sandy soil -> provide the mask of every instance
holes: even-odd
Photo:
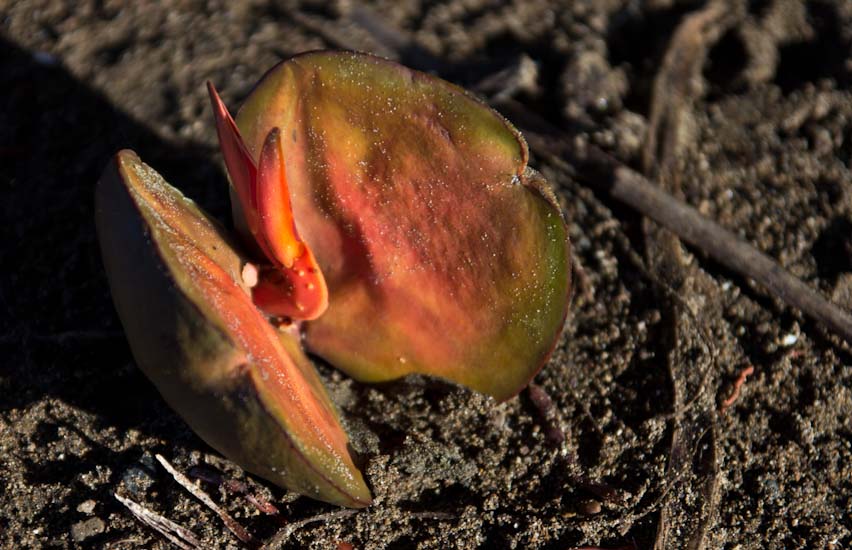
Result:
[[[706,549],[852,548],[852,357],[848,345],[694,249],[685,250],[691,283],[675,290],[702,313],[680,322],[678,344],[665,343],[673,316],[654,276],[653,233],[635,212],[578,182],[542,160],[533,158],[563,200],[583,277],[566,331],[550,363],[535,380],[555,402],[548,420],[542,420],[528,391],[504,405],[433,380],[413,379],[378,387],[361,385],[322,365],[322,373],[344,414],[377,504],[356,515],[304,526],[284,542],[286,548],[336,548],[340,541],[362,548],[624,548],[685,547],[698,536]],[[282,57],[347,41],[382,53],[380,44],[338,24],[349,2],[330,8],[318,1],[220,2],[0,1],[0,173],[2,220],[0,335],[0,544],[5,548],[168,548],[165,540],[133,519],[112,496],[116,491],[192,529],[211,549],[240,547],[216,516],[179,487],[152,458],[160,452],[184,471],[201,464],[218,469],[279,506],[280,517],[265,516],[241,497],[209,483],[203,486],[260,540],[270,537],[284,524],[332,510],[246,476],[206,447],[164,403],[133,363],[108,295],[94,234],[92,188],[111,153],[128,146],[216,216],[227,218],[227,193],[203,81],[213,79],[230,105],[236,105],[265,70]],[[729,20],[710,44],[675,167],[685,200],[774,257],[786,268],[849,310],[852,304],[852,4],[845,0],[732,1]],[[704,3],[689,1],[450,0],[437,2],[379,0],[372,4],[385,18],[457,69],[444,75],[468,86],[525,55],[538,63],[533,85],[520,86],[515,98],[583,142],[598,144],[630,166],[639,167],[654,94],[654,80],[676,28]],[[684,387],[700,396],[694,411],[673,419],[673,372],[703,373]],[[686,425],[695,432],[682,475],[673,475],[670,458],[673,431]],[[755,369],[726,413],[717,413],[743,369]],[[553,426],[565,433],[565,443],[553,443]]]

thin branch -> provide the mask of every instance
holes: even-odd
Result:
[[[357,510],[339,510],[336,511],[318,515],[291,523],[281,529],[262,546],[260,550],[275,550],[285,543],[294,532],[302,527],[311,523],[322,522],[349,517],[357,513]]]
[[[643,167],[647,175],[655,175],[659,188],[674,197],[680,197],[681,172],[677,161],[689,144],[691,135],[687,130],[694,115],[693,106],[704,90],[703,69],[711,47],[735,21],[734,10],[728,0],[711,0],[700,9],[683,18],[674,33],[655,79],[650,116],[643,157]],[[716,490],[718,479],[714,417],[709,414],[710,404],[704,399],[699,414],[673,418],[667,474],[690,473],[679,484],[678,497],[666,500],[659,513],[654,548],[662,550],[677,544],[693,550],[703,550],[707,532],[717,513]],[[644,221],[646,253],[650,266],[659,278],[687,292],[702,292],[695,266],[686,260],[687,255],[678,236],[671,230]],[[685,360],[683,349],[684,342],[707,339],[700,331],[709,320],[697,323],[692,334],[680,310],[673,302],[668,305],[668,318],[671,323],[666,355],[675,410],[682,408],[688,381],[693,375],[691,362]],[[687,451],[691,441],[701,442],[705,434],[697,435],[700,428],[709,424],[707,452],[701,461]],[[705,315],[718,317],[719,292],[707,285],[705,291]],[[708,387],[705,378],[701,383],[700,390]],[[700,469],[708,470],[711,475],[701,475]],[[709,356],[712,365],[717,353]],[[694,499],[682,496],[692,492]],[[707,369],[704,375],[710,375],[712,369]],[[695,398],[705,394],[698,391]]]
[[[676,199],[600,149],[590,145],[583,151],[571,151],[566,138],[561,139],[528,129],[525,134],[533,149],[546,156],[558,167],[567,171],[582,181],[606,192],[611,196],[664,226],[726,267],[761,284],[774,296],[820,323],[852,345],[852,316],[837,307],[779,265],[776,261],[716,223],[700,214],[696,209]],[[513,111],[528,113],[523,107],[511,101]],[[525,120],[518,118],[522,127]]]
[[[852,317],[825,299],[818,293],[783,268],[773,259],[737,237],[733,233],[701,215],[697,210],[677,200],[649,183],[640,175],[625,167],[619,167],[609,191],[612,196],[627,203],[677,234],[686,241],[702,250],[717,261],[742,275],[753,279],[767,288],[771,294],[816,320],[852,344]]]
[[[245,499],[259,511],[268,515],[279,515],[280,512],[277,507],[259,495],[253,494],[246,483],[235,479],[226,479],[222,473],[212,468],[197,466],[193,466],[188,472],[189,476],[215,485],[218,487],[222,487],[229,492],[241,495]]]
[[[183,550],[197,550],[203,547],[201,543],[193,532],[131,500],[114,493],[114,497],[130,511],[133,516],[156,531],[165,538]]]
[[[235,520],[223,509],[218,506],[206,493],[183,474],[179,472],[160,454],[156,454],[155,457],[160,463],[173,477],[177,482],[217,514],[222,520],[226,526],[238,539],[247,544],[252,545],[254,541],[253,537]]]
[[[691,118],[691,107],[697,98],[703,95],[704,83],[702,72],[710,49],[727,29],[736,22],[736,11],[727,0],[711,0],[701,9],[685,17],[676,30],[667,49],[660,69],[655,78],[649,116],[648,130],[642,153],[643,171],[649,175],[671,176],[674,163],[684,145],[684,128],[687,119]]]

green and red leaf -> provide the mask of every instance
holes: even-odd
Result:
[[[348,439],[314,369],[300,347],[298,335],[278,332],[255,307],[241,276],[246,260],[212,220],[130,151],[120,152],[102,175],[97,191],[97,217],[99,238],[114,300],[136,361],[167,401],[205,441],[246,469],[290,489],[331,503],[356,507],[370,505],[371,496],[347,449]]]
[[[315,257],[328,286],[328,311],[304,326],[307,348],[359,380],[382,381],[417,372],[443,377],[505,400],[519,391],[541,367],[557,340],[567,311],[570,288],[569,252],[566,227],[554,199],[539,176],[527,167],[528,147],[519,133],[501,116],[459,88],[434,77],[371,56],[340,52],[317,52],[294,57],[270,71],[251,94],[237,117],[241,145],[252,159],[263,157],[271,139],[278,142],[292,215],[284,213]],[[264,199],[251,206],[238,191],[242,210],[265,210]],[[232,172],[232,180],[240,180],[240,168]],[[284,204],[282,197],[269,199],[271,204]]]

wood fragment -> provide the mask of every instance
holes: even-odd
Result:
[[[664,226],[721,264],[747,278],[752,279],[764,287],[770,295],[797,309],[852,345],[852,316],[837,307],[779,265],[776,261],[713,221],[705,217],[694,208],[668,194],[640,174],[624,165],[599,148],[588,145],[584,151],[574,151],[564,136],[560,137],[552,132],[543,133],[525,128],[525,121],[517,116],[515,120],[525,133],[527,140],[535,151],[543,155],[556,166],[594,188],[604,192]],[[518,113],[525,113],[531,118],[538,118],[516,104],[506,109]],[[543,123],[539,118],[538,127]]]
[[[674,33],[654,82],[647,133],[642,153],[643,169],[646,174],[660,176],[665,179],[677,176],[675,164],[685,144],[689,141],[687,136],[692,118],[692,105],[697,98],[703,95],[704,83],[702,72],[710,48],[735,21],[736,11],[729,0],[711,0],[701,9],[685,17]]]
[[[269,515],[279,515],[280,511],[276,506],[258,495],[250,493],[246,484],[230,479],[225,481],[223,486],[228,490],[234,493],[240,494],[251,504],[258,510],[263,513]]]
[[[130,511],[133,516],[156,531],[170,542],[177,546],[183,550],[194,550],[202,548],[201,543],[193,532],[129,499],[123,497],[114,493],[114,497]]]
[[[240,540],[245,543],[250,545],[254,544],[254,538],[235,520],[223,509],[216,504],[206,493],[183,474],[179,472],[160,454],[156,454],[155,457],[160,463],[172,476],[175,480],[189,492],[207,506],[218,515],[229,530]]]
[[[681,166],[680,159],[693,140],[693,106],[704,91],[703,69],[710,48],[732,23],[733,4],[728,0],[710,0],[700,9],[684,17],[674,33],[655,79],[648,130],[643,153],[643,165],[646,175],[655,177],[660,188],[672,197],[680,197]],[[676,489],[660,508],[654,545],[655,550],[682,547],[692,550],[702,550],[706,543],[705,538],[718,513],[718,494],[714,405],[701,389],[707,386],[707,378],[702,378],[696,400],[696,408],[689,414],[671,416],[672,428],[666,474],[667,482]],[[695,382],[695,372],[688,350],[703,343],[701,332],[705,325],[718,323],[721,316],[721,301],[717,285],[691,261],[677,233],[646,220],[643,224],[647,262],[656,279],[663,281],[685,297],[681,300],[672,300],[669,295],[661,296],[665,309],[664,337],[660,339],[671,384],[673,411],[683,410],[687,388]],[[689,315],[691,308],[682,304],[699,295],[704,304],[699,318]],[[696,453],[705,437],[707,453]],[[703,355],[712,366],[714,356],[705,351]],[[715,368],[704,371],[712,376],[718,375]]]
[[[221,472],[212,468],[193,466],[188,472],[188,476],[199,479],[217,486],[223,487],[229,492],[241,495],[242,497],[259,511],[268,515],[279,515],[280,512],[277,507],[262,497],[252,493],[246,483],[233,479],[226,479]]]
[[[745,384],[747,378],[754,373],[754,367],[750,364],[749,366],[741,370],[736,381],[734,383],[732,391],[729,397],[724,400],[721,405],[719,411],[723,415],[729,407],[737,400],[740,394],[742,386]]]
[[[317,515],[291,523],[282,528],[263,545],[259,550],[276,550],[284,544],[294,532],[308,524],[319,522],[324,522],[349,517],[357,513],[359,511],[346,509]]]
[[[504,68],[483,78],[476,83],[475,91],[479,94],[497,101],[509,99],[521,93],[537,96],[541,93],[538,83],[539,77],[537,64],[527,55],[523,54],[514,59]]]
[[[777,262],[709,219],[705,218],[693,208],[675,199],[663,191],[657,189],[632,170],[620,166],[616,171],[613,185],[610,189],[610,193],[676,233],[686,241],[697,247],[722,264],[746,277],[753,279],[768,289],[771,295],[800,310],[852,344],[852,317],[827,300],[800,280],[782,268]]]

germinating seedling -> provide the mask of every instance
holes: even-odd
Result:
[[[566,227],[555,199],[541,176],[527,166],[528,150],[524,139],[507,120],[461,89],[439,79],[372,56],[343,52],[316,52],[298,55],[276,66],[258,83],[234,121],[213,87],[209,86],[221,147],[230,178],[236,236],[230,235],[130,151],[119,152],[97,185],[97,218],[100,242],[114,300],[136,360],[166,399],[205,441],[248,470],[292,490],[337,505],[359,507],[371,504],[371,493],[351,459],[337,413],[306,352],[319,356],[359,381],[378,382],[418,373],[445,378],[505,401],[523,388],[547,360],[564,323],[570,289],[569,249]]]

